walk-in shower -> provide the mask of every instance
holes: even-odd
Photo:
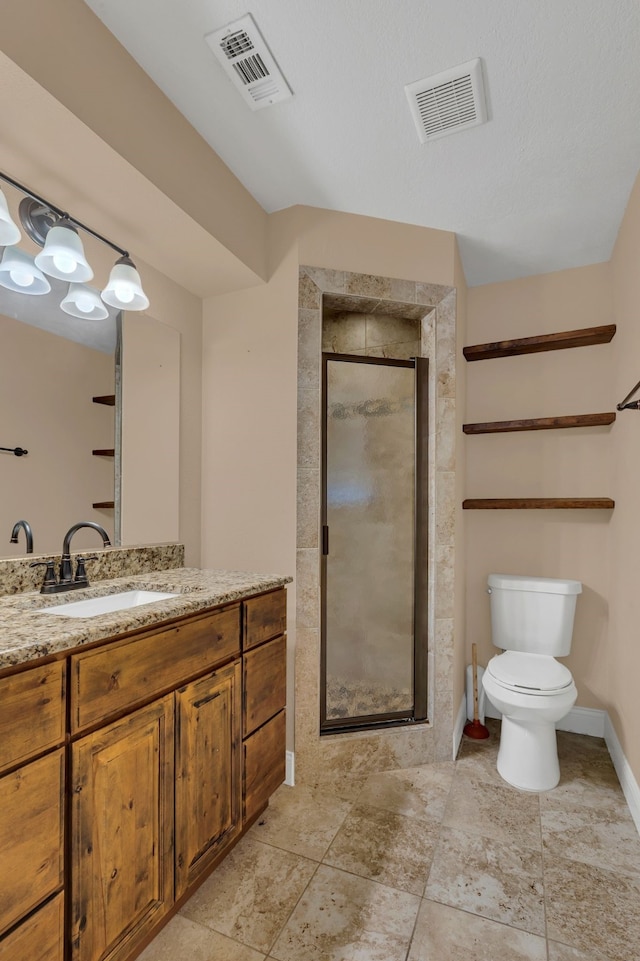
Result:
[[[426,358],[405,359],[350,354],[322,353],[322,504],[321,731],[325,733],[423,721],[427,718],[427,516],[428,362]]]

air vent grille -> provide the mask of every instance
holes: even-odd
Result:
[[[245,85],[265,78],[270,76],[269,72],[262,59],[259,55],[254,55],[233,64],[234,69],[238,74]]]
[[[420,141],[423,143],[469,127],[485,123],[487,117],[482,78],[481,60],[477,59],[432,77],[407,85],[405,89]]]
[[[241,30],[233,33],[222,40],[220,45],[225,55],[229,59],[233,59],[254,49],[254,45],[246,31]]]
[[[292,93],[274,58],[271,54],[251,15],[246,15],[240,19],[206,35],[205,39],[230,78],[245,100],[254,111],[291,97]]]

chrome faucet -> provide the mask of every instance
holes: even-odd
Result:
[[[71,539],[77,531],[83,528],[90,528],[95,530],[101,535],[103,542],[103,546],[110,546],[111,542],[105,529],[100,525],[94,522],[90,522],[82,521],[72,526],[64,536],[60,569],[60,577],[59,581],[60,585],[72,583],[72,568],[70,554],[70,547]],[[85,587],[88,583],[85,573]],[[76,573],[76,582],[78,577],[78,570]]]
[[[10,543],[14,544],[18,544],[18,536],[20,528],[24,529],[26,541],[26,554],[33,554],[33,537],[32,530],[29,524],[26,520],[19,520],[14,525],[11,534]]]

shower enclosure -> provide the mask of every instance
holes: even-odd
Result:
[[[427,501],[428,361],[424,359],[400,360],[358,355],[323,353],[322,562],[321,733],[424,721],[427,715]]]

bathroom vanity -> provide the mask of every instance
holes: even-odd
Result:
[[[216,572],[171,570],[153,579],[149,574],[123,579],[128,587],[153,584],[157,589],[184,592],[160,603],[86,619],[52,616],[41,612],[42,596],[31,594],[0,599],[2,634],[19,640],[0,654],[0,913],[0,959],[39,961],[122,961],[135,957],[259,816],[285,775],[286,579],[223,573],[216,582]],[[51,642],[37,642],[45,633]],[[28,652],[22,661],[16,651]]]

